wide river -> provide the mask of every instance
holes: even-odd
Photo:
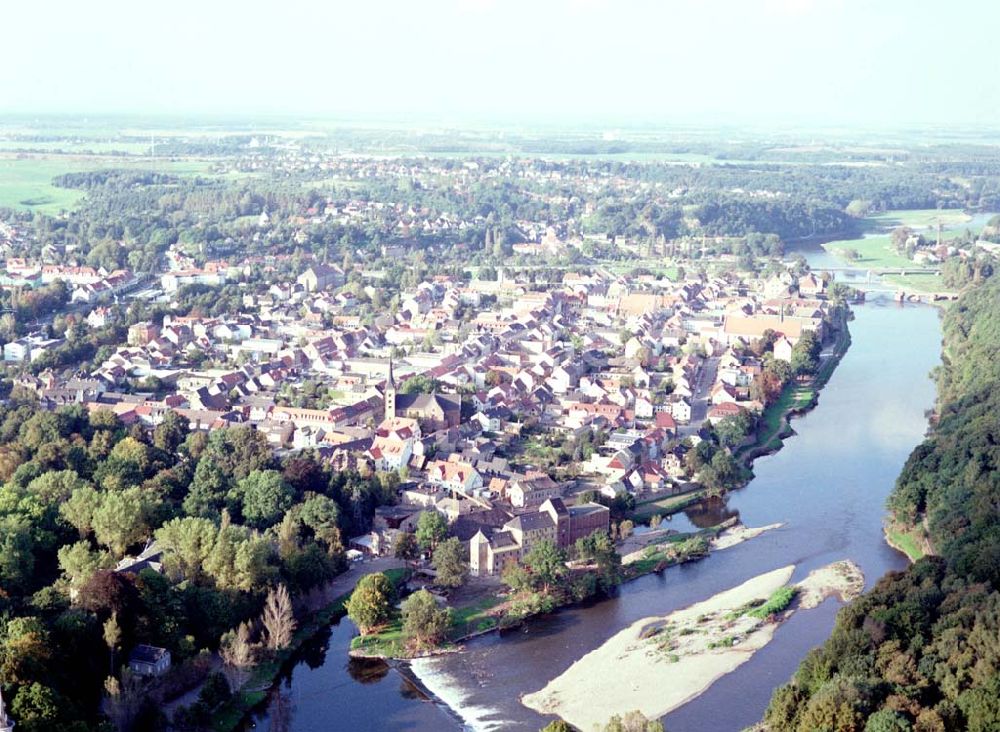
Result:
[[[851,558],[864,570],[868,587],[888,571],[904,568],[906,559],[885,544],[882,533],[883,504],[909,452],[923,437],[935,393],[928,373],[939,362],[940,336],[938,312],[932,308],[874,300],[855,308],[856,318],[851,324],[852,345],[821,394],[818,407],[793,423],[796,433],[777,454],[757,460],[753,482],[728,497],[726,504],[676,517],[673,526],[708,525],[736,512],[748,527],[784,522],[783,527],[697,562],[627,583],[615,598],[561,612],[502,637],[491,635],[470,643],[464,652],[417,663],[411,671],[438,699],[432,702],[393,668],[349,663],[346,652],[354,629],[347,619],[331,628],[329,634],[315,641],[287,673],[266,709],[257,714],[247,726],[284,731],[349,730],[353,732],[392,730],[430,731],[468,729],[537,730],[549,721],[520,705],[519,696],[539,689],[578,659],[639,618],[666,613],[704,599],[756,575],[795,563],[795,582],[811,570],[840,559]],[[705,693],[663,719],[670,732],[737,731],[760,719],[774,688],[788,679],[805,653],[829,636],[839,604],[832,598],[816,609],[798,612],[778,629],[772,642],[737,670],[714,683]]]

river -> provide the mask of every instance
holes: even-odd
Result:
[[[939,362],[940,332],[937,310],[924,306],[900,305],[879,298],[855,309],[851,346],[822,393],[817,408],[793,423],[796,433],[779,452],[755,462],[755,479],[721,504],[691,512],[675,523],[706,525],[736,513],[748,527],[784,522],[781,528],[700,561],[631,582],[615,598],[562,611],[504,636],[490,635],[470,643],[464,652],[417,663],[412,670],[440,701],[431,702],[392,668],[352,665],[345,656],[353,629],[346,619],[310,646],[300,661],[287,672],[267,708],[256,714],[250,724],[266,729],[308,732],[323,730],[391,730],[496,729],[537,730],[549,721],[519,704],[520,694],[536,691],[593,648],[640,617],[665,614],[739,584],[751,577],[794,562],[796,581],[832,561],[851,558],[864,570],[868,587],[888,571],[904,568],[906,559],[885,544],[881,527],[885,500],[906,458],[927,429],[925,412],[933,405],[934,387],[927,374]],[[805,653],[828,637],[839,604],[831,598],[817,609],[799,612],[779,628],[772,642],[740,668],[716,682],[702,695],[663,719],[670,732],[739,730],[760,719],[774,688],[788,679]]]

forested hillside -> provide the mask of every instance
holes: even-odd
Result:
[[[923,558],[905,572],[885,576],[869,593],[841,611],[828,643],[808,654],[791,682],[776,691],[765,718],[770,730],[865,730],[869,732],[898,730],[987,732],[1000,729],[1000,548],[1000,359],[1000,287],[995,282],[966,293],[944,319],[944,363],[937,375],[939,390],[939,419],[932,435],[911,454],[889,503],[895,519],[918,523],[926,517],[927,532],[938,556]]]

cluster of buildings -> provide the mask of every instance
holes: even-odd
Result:
[[[624,492],[644,497],[683,491],[696,476],[687,474],[684,456],[702,425],[744,410],[760,411],[751,389],[763,363],[741,347],[775,331],[774,357],[787,360],[804,331],[822,336],[827,308],[822,279],[784,274],[760,282],[733,277],[673,281],[656,277],[567,272],[558,284],[536,286],[505,275],[488,282],[437,275],[401,294],[394,312],[364,313],[372,304],[358,302],[339,267],[312,262],[287,280],[245,287],[243,311],[218,317],[168,315],[160,322],[133,323],[123,342],[89,373],[21,375],[18,384],[36,391],[44,407],[74,404],[113,411],[123,422],[156,426],[169,410],[184,415],[194,430],[246,425],[263,432],[277,453],[313,449],[336,467],[401,473],[400,504],[378,518],[374,535],[355,537],[355,549],[389,552],[395,536],[424,509],[440,510],[469,548],[474,571],[492,575],[522,555],[543,535],[568,546],[584,532],[609,527],[608,511],[597,504],[574,504],[584,487],[612,497]],[[529,445],[575,445],[572,460],[536,461]],[[5,360],[28,360],[47,344],[26,339],[4,346]],[[96,328],[117,317],[115,309],[99,304],[86,318]],[[201,271],[221,275],[231,269],[221,261]],[[172,273],[191,271],[178,255]]]
[[[70,302],[75,303],[95,303],[112,301],[137,287],[141,281],[128,269],[119,269],[111,271],[101,268],[50,263],[21,257],[10,257],[5,260],[5,271],[0,277],[0,284],[4,289],[17,290],[32,289],[59,281],[66,283],[70,291]]]

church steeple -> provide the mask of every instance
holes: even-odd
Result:
[[[388,376],[384,390],[384,419],[388,420],[396,418],[396,384],[394,379],[393,364],[392,358],[390,356]]]

